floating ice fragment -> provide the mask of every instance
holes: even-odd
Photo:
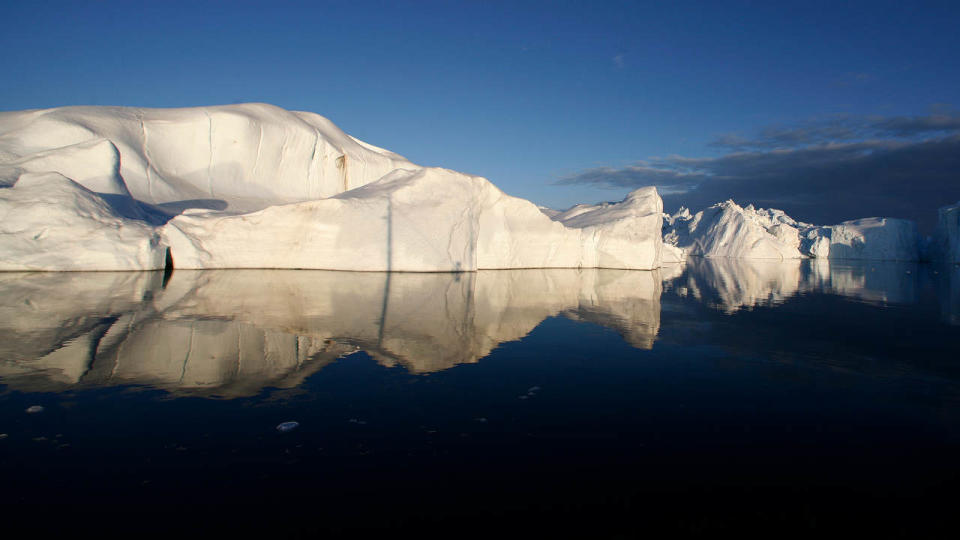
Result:
[[[5,439],[8,437],[8,434],[4,433],[0,433],[0,440]]]
[[[534,386],[530,388],[529,388],[527,392],[528,394],[532,394],[535,393],[541,389],[542,388],[538,386]]]
[[[518,396],[518,399],[522,400],[526,400],[528,397],[528,395],[520,395],[522,396]]]
[[[481,418],[476,418],[476,421],[480,423],[486,423],[488,422],[487,418],[483,417],[479,417]]]
[[[289,422],[284,422],[277,425],[276,430],[280,432],[289,432],[299,427],[299,423],[295,421],[287,421]]]
[[[33,414],[40,413],[44,411],[44,407],[39,405],[34,405],[29,407],[24,411],[29,414]]]

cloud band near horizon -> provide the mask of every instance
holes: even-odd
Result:
[[[960,114],[947,111],[916,117],[841,117],[789,126],[768,127],[752,138],[730,135],[719,136],[710,146],[728,151],[719,157],[694,158],[679,156],[651,159],[620,168],[602,167],[587,169],[558,180],[558,184],[581,184],[617,189],[655,185],[660,189],[667,209],[672,211],[682,205],[695,210],[732,198],[739,203],[779,208],[801,220],[821,224],[828,224],[869,216],[897,217],[916,220],[922,231],[929,232],[935,226],[937,208],[960,200]]]

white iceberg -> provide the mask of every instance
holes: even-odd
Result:
[[[828,226],[817,226],[795,220],[781,210],[756,208],[751,205],[742,208],[730,199],[693,214],[684,207],[671,216],[664,215],[663,244],[663,262],[684,261],[687,256],[766,260],[783,260],[805,258],[857,259],[914,261],[919,259],[919,237],[915,223],[909,220],[877,217],[854,220]]]
[[[92,255],[83,243],[57,242],[59,251],[51,256],[46,245],[24,243],[22,237],[39,234],[39,213],[13,234],[0,234],[0,254],[31,251],[45,262],[43,268],[14,265],[7,269],[75,270],[73,259],[84,260],[83,269],[108,270],[160,268],[168,247],[177,268],[300,268],[346,270],[467,271],[488,268],[596,267],[652,270],[661,266],[661,200],[654,187],[636,190],[619,203],[584,208],[575,215],[551,215],[530,202],[506,195],[485,179],[438,168],[422,168],[393,153],[356,140],[317,114],[288,111],[260,103],[228,106],[162,110],[115,107],[81,107],[0,113],[0,182],[17,190],[28,175],[55,173],[83,189],[86,200],[100,199],[109,210],[98,221],[114,220],[128,236],[149,236],[152,251],[136,260],[125,254],[107,258],[99,247]],[[51,213],[75,213],[79,210],[66,203]]]
[[[691,214],[685,207],[666,220],[667,225],[664,231],[664,242],[672,246],[670,258],[683,260],[687,255],[710,258],[772,259],[777,260],[804,258],[799,250],[800,244],[797,222],[778,209],[756,209],[751,205],[743,208],[730,200]]]
[[[874,217],[848,221],[835,225],[823,227],[812,227],[803,232],[807,255],[817,258],[915,261],[919,259],[919,237],[915,222],[903,219]]]

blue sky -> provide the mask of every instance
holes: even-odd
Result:
[[[882,214],[919,219],[960,198],[960,112],[960,2],[799,2],[789,7],[777,2],[201,2],[160,2],[8,2],[0,9],[5,25],[0,37],[5,76],[0,88],[0,109],[9,110],[83,104],[170,107],[257,101],[324,114],[354,136],[405,155],[413,161],[486,176],[509,193],[555,207],[621,198],[635,186],[660,182],[668,208],[683,203],[696,207],[727,198],[784,208],[805,219],[823,222]],[[911,120],[916,129],[892,129]],[[821,191],[831,204],[817,206]]]

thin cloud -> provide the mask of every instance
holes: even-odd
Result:
[[[625,58],[625,54],[618,54],[614,56],[613,56],[612,60],[615,66],[619,69],[623,68],[625,64],[624,62]]]
[[[830,142],[860,140],[875,138],[904,138],[960,132],[960,113],[940,106],[937,112],[924,116],[909,116],[887,117],[872,116],[862,117],[839,115],[828,118],[787,126],[769,126],[761,130],[756,137],[750,138],[735,134],[722,134],[709,143],[712,147],[736,150],[776,148],[794,148],[805,145],[825,144]]]

